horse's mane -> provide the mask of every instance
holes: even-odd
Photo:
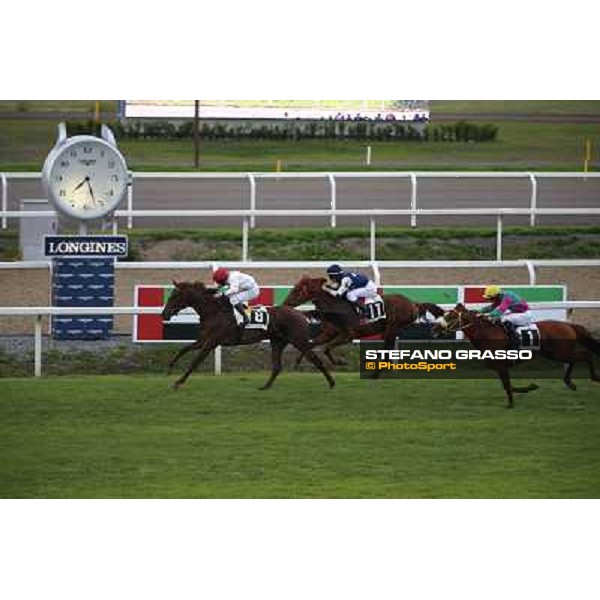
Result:
[[[488,327],[501,327],[500,323],[495,322],[491,320],[488,316],[479,312],[466,308],[462,303],[458,303],[453,310],[462,309],[459,311],[471,318],[474,325],[478,325]]]
[[[303,275],[300,279],[297,284],[299,286],[303,284],[317,282],[319,282],[321,285],[327,281],[327,277],[313,277],[309,275]]]
[[[218,288],[208,285],[201,281],[191,281],[177,282],[173,281],[175,287],[183,293],[188,294],[187,301],[190,306],[195,306],[195,303],[199,303],[206,308],[212,303],[221,310],[225,310],[229,309],[229,300],[224,296],[214,296],[218,293]]]

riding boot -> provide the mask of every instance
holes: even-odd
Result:
[[[241,325],[242,328],[244,328],[248,325],[249,321],[248,316],[246,312],[244,304],[240,302],[239,304],[234,305],[234,309],[241,315],[243,319],[243,323]]]
[[[511,349],[519,350],[519,337],[516,326],[510,321],[504,321],[504,325],[508,335],[510,348]]]

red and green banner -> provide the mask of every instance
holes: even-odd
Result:
[[[168,322],[163,322],[161,315],[135,315],[134,320],[133,340],[137,342],[193,341],[197,339],[199,319],[193,309],[186,309]],[[475,286],[385,286],[379,289],[381,294],[402,294],[415,302],[424,302],[445,305],[453,305],[460,301],[469,304],[488,302],[483,296],[484,285]],[[566,301],[566,286],[528,286],[510,285],[502,288],[516,292],[529,302]],[[137,285],[135,291],[135,306],[146,307],[164,307],[173,287],[169,285],[162,286],[154,285]],[[252,305],[259,304],[270,306],[282,304],[292,288],[291,286],[266,286],[261,288],[261,292],[258,298],[251,302]],[[566,319],[565,309],[536,309],[534,312],[536,319]]]
[[[133,340],[137,342],[146,342],[193,341],[197,339],[199,320],[195,312],[190,309],[186,309],[168,322],[163,322],[161,315],[135,315],[134,320]],[[459,294],[460,288],[456,286],[384,286],[379,292],[387,294],[402,293],[415,302],[427,302],[439,304],[454,304],[459,301]],[[138,285],[135,290],[135,306],[152,307],[164,307],[173,286],[152,286]],[[261,288],[260,296],[249,304],[260,304],[268,306],[281,305],[291,290],[292,286],[266,286]]]

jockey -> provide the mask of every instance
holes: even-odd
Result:
[[[505,292],[498,286],[494,285],[486,286],[483,296],[491,301],[490,305],[477,311],[487,315],[492,318],[500,318],[501,322],[507,325],[508,332],[514,345],[518,346],[518,336],[515,328],[530,326],[533,321],[533,315],[530,310],[527,302],[515,293],[510,291]]]
[[[374,298],[377,294],[377,285],[365,275],[361,273],[343,271],[342,267],[336,263],[327,268],[327,274],[330,280],[338,286],[334,289],[328,289],[329,293],[335,296],[344,297],[358,308],[360,313],[365,314],[365,309],[358,304],[358,298]]]
[[[247,302],[259,296],[260,290],[255,280],[251,275],[237,271],[230,271],[221,267],[213,271],[213,280],[220,286],[220,291],[227,296],[233,307],[243,318],[243,326],[248,325]]]

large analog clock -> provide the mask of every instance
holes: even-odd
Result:
[[[108,127],[102,125],[102,137],[86,135],[67,137],[64,124],[60,124],[57,142],[46,159],[42,174],[42,184],[50,200],[57,210],[74,219],[85,220],[97,219],[113,212],[125,196],[130,179],[125,160],[117,148],[113,134]]]

